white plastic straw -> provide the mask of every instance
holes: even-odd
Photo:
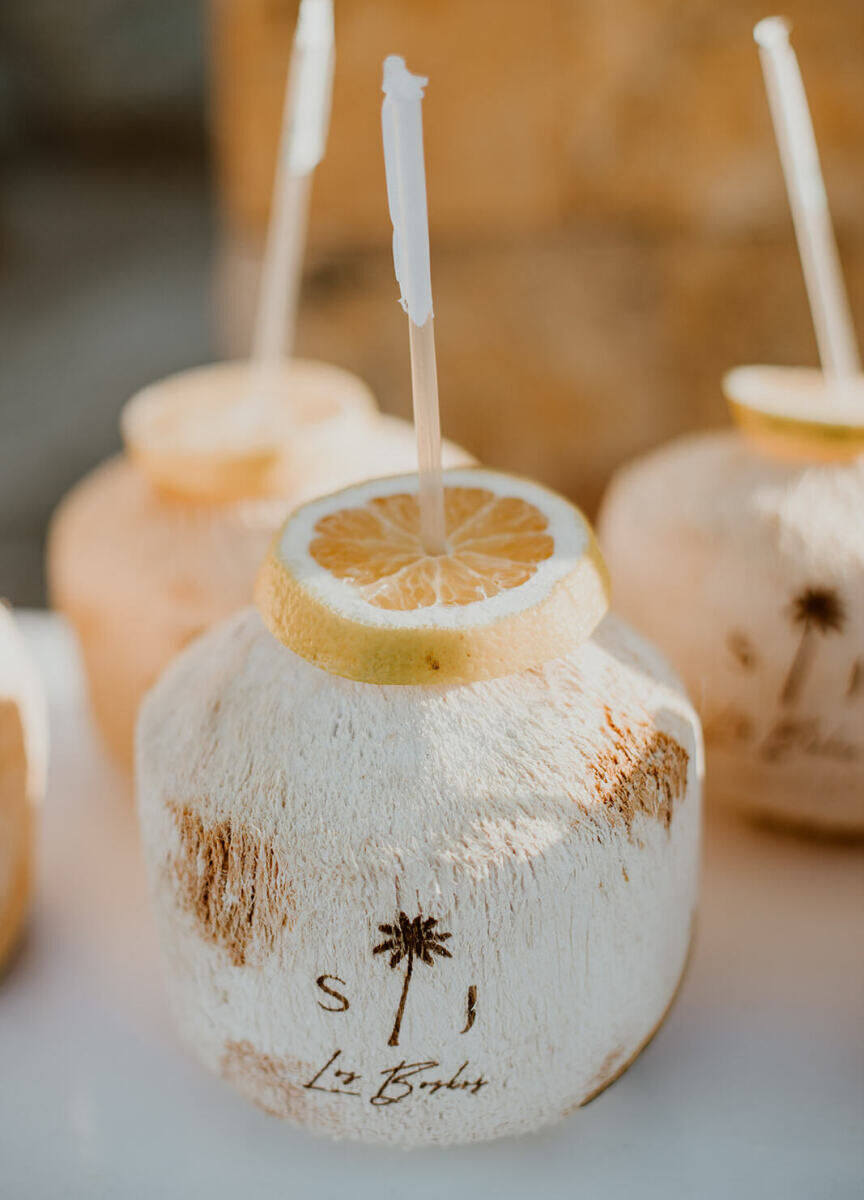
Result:
[[[427,554],[436,555],[447,551],[441,459],[441,440],[432,302],[430,256],[421,106],[426,79],[409,73],[402,58],[390,55],[384,62],[382,126],[389,207],[394,231],[393,246],[395,272],[401,291],[401,303],[409,318],[409,327],[414,417],[418,454],[421,541]]]
[[[306,229],[307,211],[313,171],[324,155],[331,103],[334,59],[333,0],[302,0],[295,35],[286,85],[282,127],[266,249],[262,270],[253,343],[250,382],[250,400],[260,408],[272,404],[284,358],[293,351]]]
[[[841,385],[860,372],[860,359],[837,250],[809,107],[798,62],[789,40],[790,24],[784,18],[772,17],[760,21],[754,29],[787,187],[823,371],[829,380]]]

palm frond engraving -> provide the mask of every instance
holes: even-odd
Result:
[[[814,648],[814,635],[825,635],[842,632],[846,619],[845,605],[838,592],[833,588],[814,586],[807,586],[794,596],[788,610],[793,626],[801,630],[800,640],[781,692],[781,701],[785,704],[794,703],[799,697],[801,688]]]
[[[847,697],[853,698],[864,691],[864,658],[859,658],[854,663],[851,669],[849,679],[847,690]]]
[[[453,957],[443,943],[452,936],[449,932],[436,931],[437,918],[418,915],[412,920],[401,910],[394,924],[382,924],[377,928],[386,938],[373,949],[373,954],[388,954],[390,969],[396,969],[404,959],[406,963],[404,980],[394,1023],[388,1045],[397,1046],[415,959],[429,966],[434,966],[436,956],[447,958]]]

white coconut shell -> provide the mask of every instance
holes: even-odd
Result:
[[[184,1039],[207,1065],[262,1108],[335,1135],[404,1145],[468,1142],[531,1130],[578,1108],[624,1070],[662,1022],[684,970],[697,894],[702,762],[699,723],[678,681],[653,649],[612,616],[574,653],[538,669],[484,683],[447,687],[392,687],[355,683],[318,670],[270,637],[255,610],[245,610],[210,632],[179,656],[144,702],[138,725],[137,790],[143,844],[172,1005]],[[408,960],[380,951],[401,911],[410,921],[432,919],[444,951],[414,962],[397,1045],[392,1038]]]
[[[11,614],[5,606],[0,603],[0,968],[17,944],[26,913],[32,883],[36,809],[44,792],[47,752],[47,724],[41,688],[34,669],[28,658]]]
[[[611,575],[615,608],[663,648],[682,675],[702,715],[706,740],[709,796],[775,822],[845,834],[864,832],[864,459],[842,464],[787,463],[764,457],[735,432],[686,437],[630,465],[614,477],[598,525]],[[820,628],[819,613],[807,635],[797,610],[807,606],[807,590],[836,617],[831,628]]]
[[[118,457],[98,467],[67,495],[54,518],[49,540],[48,571],[53,603],[71,622],[80,640],[94,715],[106,745],[119,763],[132,770],[135,716],[142,697],[174,655],[201,632],[251,601],[255,577],[273,536],[291,507],[323,492],[343,487],[367,477],[396,474],[416,468],[416,445],[412,426],[398,418],[374,416],[361,428],[353,422],[350,448],[339,437],[333,456],[321,460],[317,476],[320,486],[313,486],[309,470],[295,493],[282,499],[253,499],[221,504],[200,504],[160,494],[128,459]],[[447,466],[469,465],[474,460],[458,447],[445,442],[444,461]]]

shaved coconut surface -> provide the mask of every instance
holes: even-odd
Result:
[[[210,1068],[267,1111],[334,1135],[402,1145],[463,1143],[532,1130],[578,1108],[626,1067],[662,1021],[684,970],[697,894],[702,760],[698,722],[679,684],[656,652],[612,616],[577,651],[530,671],[482,683],[450,687],[389,687],[350,682],[317,669],[275,641],[250,609],[220,625],[178,657],[142,706],[138,732],[137,793],[144,850],[173,1010],[185,1040]]]

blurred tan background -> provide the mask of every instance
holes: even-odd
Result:
[[[768,11],[756,0],[551,0],[336,0],[337,74],[328,156],[316,176],[298,350],[352,367],[371,382],[386,409],[407,415],[410,407],[407,338],[393,277],[379,125],[381,60],[401,52],[412,70],[429,74],[425,122],[440,385],[445,431],[491,464],[538,475],[593,509],[615,464],[686,429],[724,421],[718,378],[740,361],[815,362],[815,345],[751,28]],[[38,537],[58,491],[114,444],[117,411],[135,385],[213,354],[241,353],[248,343],[256,269],[265,228],[286,62],[297,12],[297,0],[211,0],[209,7],[158,0],[81,0],[72,16],[58,0],[4,0],[0,84],[13,185],[0,202],[0,340],[13,333],[12,371],[0,361],[0,588],[38,599]],[[853,306],[864,326],[864,7],[859,0],[786,3],[807,85]],[[21,46],[64,84],[53,111],[20,86]],[[42,257],[43,296],[32,297],[28,255]]]

